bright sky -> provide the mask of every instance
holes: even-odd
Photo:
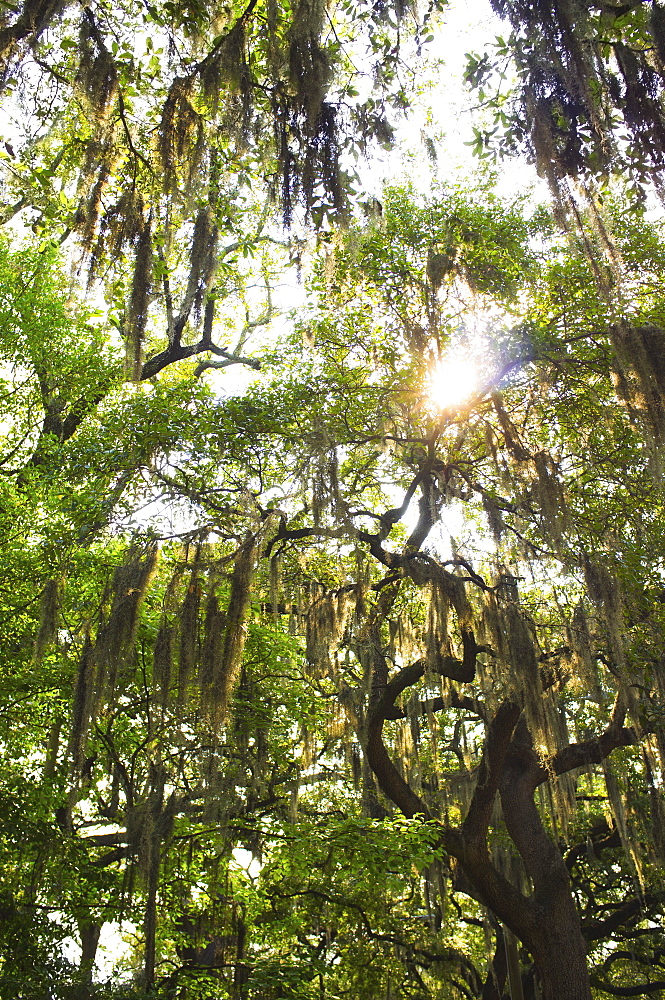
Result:
[[[398,132],[401,157],[394,150],[378,156],[361,172],[368,192],[379,194],[382,185],[407,177],[424,190],[429,187],[433,177],[442,180],[468,177],[476,171],[479,165],[467,144],[472,139],[473,108],[478,99],[462,84],[467,52],[480,52],[507,28],[492,10],[488,0],[472,0],[468,3],[452,0],[451,5],[442,15],[443,27],[435,33],[435,40],[426,47],[432,59],[441,59],[440,71],[434,73],[431,81],[423,82],[418,100]],[[499,164],[498,193],[508,197],[534,184],[541,185],[533,167],[523,162],[517,170],[512,159],[509,169],[502,170]],[[438,162],[432,168],[423,148],[421,132],[435,140]]]

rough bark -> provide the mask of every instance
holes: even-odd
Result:
[[[506,757],[500,784],[501,803],[508,832],[519,852],[533,887],[532,901],[535,908],[535,918],[526,935],[519,935],[533,957],[540,976],[543,1000],[592,1000],[586,962],[586,947],[579,916],[572,893],[569,873],[562,854],[543,826],[534,801],[534,791],[539,781],[539,761],[533,750],[526,725],[521,723]]]

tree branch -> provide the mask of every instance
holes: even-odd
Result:
[[[591,763],[600,764],[617,748],[635,745],[639,742],[633,727],[615,727],[611,725],[599,736],[582,742],[569,745],[557,753],[547,766],[541,766],[536,773],[536,786],[551,778],[552,770],[557,776],[579,767],[584,767]]]
[[[582,929],[583,935],[588,942],[609,939],[616,929],[634,919],[642,919],[646,906],[661,901],[661,897],[654,894],[646,894],[643,898],[637,896],[620,905],[612,914],[603,920],[595,920],[584,922]]]
[[[169,365],[205,352],[210,351],[226,357],[226,366],[234,364],[241,364],[249,366],[256,370],[260,370],[261,364],[260,360],[235,355],[202,340],[192,345],[185,345],[179,344],[177,338],[165,350],[146,360],[143,365],[139,377],[139,381],[149,380]]]
[[[499,707],[489,726],[485,741],[476,784],[470,806],[462,827],[462,833],[469,849],[487,852],[487,834],[493,805],[502,775],[505,757],[516,725],[521,713],[519,705],[510,701],[504,701]]]
[[[597,976],[590,974],[589,979],[592,986],[617,997],[637,997],[654,993],[661,994],[665,987],[665,980],[657,981],[653,983],[649,983],[626,987],[618,986],[604,982]]]

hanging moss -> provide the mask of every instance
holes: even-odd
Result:
[[[210,102],[214,111],[218,111],[223,93],[240,96],[242,112],[242,124],[245,128],[249,121],[251,102],[251,87],[252,81],[247,48],[247,26],[245,20],[241,17],[217,44],[215,48],[204,61],[201,67],[200,76],[203,93]]]
[[[545,529],[553,541],[560,541],[565,524],[566,503],[560,475],[550,455],[541,450],[532,457],[537,476],[537,488],[535,492],[539,505]]]
[[[226,613],[219,608],[219,603],[214,590],[209,596],[206,603],[204,634],[204,640],[201,648],[199,681],[204,703],[209,705],[213,711],[216,700],[216,694],[214,688],[215,676],[222,653],[226,620]]]
[[[148,310],[152,285],[152,235],[151,222],[149,218],[143,226],[137,241],[134,263],[134,268],[127,320],[128,327],[125,340],[126,352],[126,368],[128,376],[137,382],[141,376],[143,357],[143,343],[148,317]]]
[[[557,747],[555,734],[552,733],[551,720],[548,716],[547,703],[544,694],[539,666],[535,635],[529,623],[515,603],[511,602],[505,608],[503,614],[508,637],[508,650],[513,677],[523,701],[528,724],[536,743],[551,753]]]
[[[57,763],[60,746],[60,740],[64,722],[63,718],[60,716],[55,719],[51,725],[48,738],[46,743],[43,773],[43,780],[46,785],[51,785],[56,772]]]
[[[306,659],[310,670],[320,670],[323,663],[327,665],[329,654],[329,639],[331,632],[327,619],[330,608],[329,602],[324,600],[323,588],[314,582],[310,582],[309,589],[309,601],[306,614]]]
[[[450,595],[450,588],[438,581],[430,583],[429,593],[426,642],[427,658],[432,670],[436,670],[447,650],[449,645],[448,618]]]
[[[48,647],[57,640],[60,597],[60,587],[58,581],[52,579],[47,581],[42,591],[40,602],[40,616],[39,625],[36,637],[33,656],[35,664],[40,664]]]
[[[169,705],[173,663],[173,646],[174,628],[162,617],[156,638],[153,654],[153,668],[152,679],[158,703],[163,709]]]
[[[206,206],[199,211],[195,220],[190,252],[190,270],[185,298],[185,302],[193,304],[195,315],[200,318],[204,297],[209,288],[213,278],[217,262],[218,229],[214,222],[210,207]]]
[[[182,164],[186,164],[187,176],[190,177],[200,163],[202,154],[203,123],[192,102],[195,82],[192,77],[176,77],[171,86],[163,107],[159,133],[159,149],[165,190],[168,194],[175,182],[177,171]]]
[[[504,407],[502,394],[495,390],[492,394],[492,401],[503,435],[505,447],[513,458],[519,462],[524,462],[529,460],[530,454],[523,444],[518,431]]]
[[[270,560],[269,567],[269,584],[270,606],[273,619],[277,624],[279,620],[281,591],[280,580],[280,563],[278,555],[273,555]]]
[[[665,89],[663,10],[661,2],[647,3],[583,5],[571,0],[553,2],[522,0],[492,0],[494,9],[512,23],[511,45],[520,81],[513,112],[511,139],[516,144],[527,148],[554,193],[564,223],[578,225],[570,201],[574,182],[580,188],[598,180],[603,184],[611,174],[629,175],[638,199],[644,200],[646,189],[654,184],[663,197],[661,176],[665,163],[665,118],[663,100]]]
[[[564,841],[569,843],[569,829],[577,815],[577,803],[576,799],[577,787],[577,780],[575,772],[567,772],[554,779],[554,806],[558,828]],[[569,744],[570,739],[562,712],[554,708],[552,714],[551,731],[558,742],[554,745],[554,750]],[[558,726],[557,721],[561,722]]]
[[[653,664],[654,696],[657,704],[661,704],[665,703],[665,663],[660,659]],[[665,726],[662,722],[658,721],[655,725],[653,734],[658,752],[661,772],[665,773]]]
[[[133,185],[122,192],[115,203],[111,204],[101,217],[98,244],[92,256],[101,256],[104,247],[111,256],[122,255],[124,247],[136,247],[140,242],[146,226],[145,207],[144,199]]]
[[[620,74],[622,87],[612,87],[612,96],[620,104],[626,123],[634,138],[636,147],[646,154],[650,161],[662,165],[665,160],[665,127],[660,99],[663,91],[663,82],[659,74],[649,62],[645,55],[633,46],[617,41],[613,45],[614,54]]]
[[[84,757],[86,746],[86,737],[93,712],[95,691],[97,684],[94,648],[89,636],[86,635],[77,673],[72,704],[72,712],[68,751],[68,756],[73,774],[78,774]]]
[[[503,519],[503,514],[495,499],[485,490],[482,496],[482,503],[486,518],[488,527],[497,546],[500,542],[505,532],[505,523]]]
[[[329,494],[333,513],[338,514],[340,511],[340,505],[341,501],[339,485],[339,467],[336,447],[331,447],[327,456],[327,478]]]
[[[651,830],[651,840],[655,857],[661,864],[665,864],[665,803],[662,787],[658,787],[654,775],[654,771],[658,765],[655,756],[648,740],[642,750],[642,756],[646,782],[649,798],[649,814]]]
[[[315,124],[321,112],[331,75],[331,65],[328,57],[320,42],[322,28],[326,7],[322,0],[300,0],[294,15],[290,36],[289,55],[289,74],[299,104],[310,126]]]
[[[289,608],[288,631],[291,636],[300,635],[302,628],[303,617],[302,596],[300,585],[296,583],[295,587],[292,587],[289,594]]]
[[[508,659],[508,653],[507,636],[496,595],[494,592],[484,592],[483,597],[483,603],[479,634],[485,644],[490,645],[500,662],[506,663]]]
[[[306,655],[308,666],[315,676],[328,676],[335,680],[338,646],[345,629],[350,609],[349,595],[346,588],[328,591],[313,581],[310,585],[310,602],[306,614]]]
[[[584,570],[587,589],[590,597],[603,611],[613,654],[618,667],[625,672],[626,665],[623,632],[623,603],[621,591],[618,581],[601,559],[584,555]]]
[[[632,415],[646,427],[657,445],[665,445],[665,331],[658,326],[650,325],[634,327],[624,323],[614,325],[611,330],[612,343],[615,350],[618,369],[616,383],[618,391]]]
[[[89,103],[89,107],[98,123],[109,114],[118,90],[118,77],[115,63],[105,44],[101,35],[97,29],[92,13],[88,11],[86,16],[82,17],[78,51],[80,60],[77,78]]]
[[[101,157],[96,176],[91,174],[81,179],[78,192],[79,205],[75,219],[74,226],[79,235],[84,251],[92,257],[88,271],[90,283],[94,275],[96,262],[94,258],[93,247],[98,224],[102,213],[102,198],[109,184],[111,176],[112,163],[106,161],[106,157]]]
[[[154,546],[145,553],[133,548],[129,550],[126,561],[115,570],[111,586],[112,605],[108,620],[100,629],[95,644],[95,658],[99,666],[99,683],[104,685],[108,698],[113,699],[118,671],[128,664],[134,655],[134,640],[140,607],[157,565],[158,549]],[[103,693],[100,686],[99,695]]]
[[[302,745],[302,764],[303,770],[309,769],[312,765],[314,759],[315,741],[314,735],[310,730],[306,721],[302,721],[300,728],[300,738]]]
[[[249,608],[250,591],[255,565],[255,537],[249,534],[237,553],[231,581],[229,603],[226,611],[224,634],[219,655],[214,664],[211,685],[211,701],[215,720],[219,722],[226,720],[232,692],[238,676],[245,643],[246,631],[245,619]]]
[[[313,522],[315,526],[320,526],[322,517],[326,507],[327,491],[324,470],[322,461],[319,460],[314,463],[312,471],[311,488],[312,501],[311,502]]]
[[[644,877],[640,846],[634,840],[627,817],[625,797],[618,778],[613,769],[609,759],[604,759],[603,764],[603,771],[608,799],[611,809],[611,817],[618,832],[625,854],[633,863],[642,891],[644,888]]]
[[[195,677],[198,662],[199,644],[199,612],[201,597],[200,572],[201,546],[199,543],[196,548],[186,593],[178,613],[179,645],[178,668],[178,699],[181,706],[187,699],[192,681]]]
[[[459,626],[470,626],[473,622],[473,613],[467,593],[467,588],[463,579],[445,571],[437,577],[437,584],[446,595],[456,614]]]
[[[163,842],[170,834],[173,825],[175,804],[173,797],[164,803],[164,774],[157,768],[152,777],[153,783],[146,797],[129,803],[126,812],[125,823],[129,848],[136,861],[137,871],[143,884],[149,887],[159,866],[161,846]]]
[[[583,690],[590,695],[597,701],[602,702],[602,698],[596,658],[593,654],[592,639],[586,614],[583,603],[580,601],[575,607],[568,632],[570,642],[573,653],[576,677],[580,680]]]
[[[420,696],[415,689],[406,702],[406,713],[410,727],[412,744],[416,753],[420,752],[421,728],[421,718],[423,711]]]

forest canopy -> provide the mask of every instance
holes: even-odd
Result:
[[[513,157],[507,171],[535,169],[550,183],[552,202],[481,169],[458,176],[446,164],[445,136],[422,147],[445,165],[427,184],[395,180],[371,191],[362,180],[415,118],[446,31],[447,5],[274,3],[27,3],[5,8],[0,25],[0,92],[7,129],[1,157],[0,337],[0,560],[0,997],[70,1000],[165,997],[217,1000],[335,1000],[368,996],[393,1000],[561,1000],[662,995],[665,990],[665,801],[665,544],[662,483],[665,443],[665,231],[659,200],[663,120],[660,5],[495,4],[501,37],[467,62],[469,151]]]

